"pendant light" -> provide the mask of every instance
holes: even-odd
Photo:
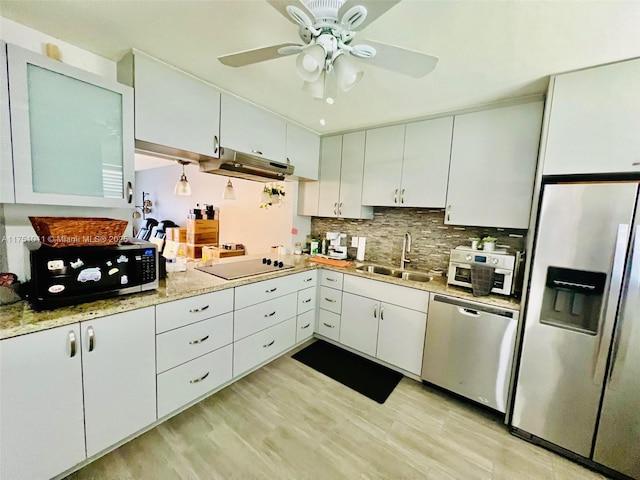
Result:
[[[178,160],[178,161],[182,166],[182,174],[179,180],[176,184],[174,190],[174,195],[187,196],[191,196],[191,187],[188,181],[185,173],[184,166],[189,162]]]
[[[236,200],[236,198],[234,188],[230,178],[229,178],[226,186],[223,193],[223,199],[226,200]]]

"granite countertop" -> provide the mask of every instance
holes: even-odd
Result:
[[[468,290],[453,286],[447,286],[445,277],[435,277],[429,282],[419,282],[402,280],[377,274],[358,272],[355,265],[350,267],[335,267],[311,262],[308,256],[289,255],[282,260],[295,266],[290,270],[277,271],[229,281],[194,269],[194,264],[190,263],[186,272],[169,273],[165,280],[160,281],[160,286],[157,290],[115,297],[52,310],[34,311],[26,301],[21,301],[14,304],[0,307],[0,340],[38,331],[57,327],[159,304],[210,292],[239,286],[311,269],[322,268],[364,277],[460,298],[500,307],[519,310],[520,302],[514,298],[495,295],[476,297]],[[221,259],[220,262],[242,261],[237,258]],[[261,258],[262,254],[242,258]]]

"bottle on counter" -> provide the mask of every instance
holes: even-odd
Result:
[[[314,239],[311,239],[310,246],[310,254],[312,255],[316,255],[320,252],[318,250],[319,248],[319,244],[318,240]]]
[[[322,242],[321,253],[324,255],[328,254],[327,253],[327,246],[326,239],[323,239]]]

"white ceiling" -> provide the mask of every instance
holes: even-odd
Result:
[[[549,74],[640,56],[640,1],[542,1],[488,0],[456,1],[403,0],[361,32],[357,38],[369,38],[438,56],[440,60],[433,73],[418,80],[371,66],[364,66],[365,76],[350,92],[339,95],[334,105],[314,100],[301,90],[302,83],[295,71],[295,55],[237,69],[217,62],[217,56],[238,51],[287,42],[298,42],[297,27],[262,0],[204,1],[58,1],[0,1],[0,15],[113,60],[118,60],[129,48],[134,47],[322,134],[423,117],[546,91]],[[326,126],[320,126],[319,118],[326,119]]]

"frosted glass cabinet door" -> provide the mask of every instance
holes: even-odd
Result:
[[[8,81],[6,67],[0,68],[0,203],[11,203],[15,202],[14,195],[13,170],[12,164],[11,135],[9,115]],[[0,40],[0,65],[6,66],[6,44]]]
[[[131,201],[134,174],[133,103],[132,89],[116,82],[67,65],[9,44],[7,50],[12,124],[16,202],[67,205],[126,207]]]

